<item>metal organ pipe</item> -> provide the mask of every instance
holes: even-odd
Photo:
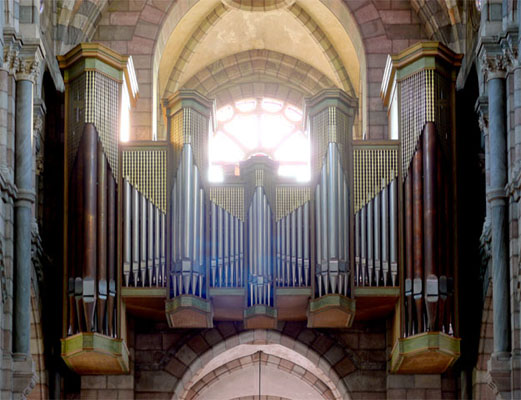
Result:
[[[205,223],[205,202],[204,191],[201,187],[199,190],[199,235],[198,241],[199,247],[199,252],[198,259],[199,263],[198,267],[199,291],[199,297],[202,297],[203,289],[204,276],[206,275],[204,267],[205,263],[204,261]]]
[[[309,201],[304,204],[303,219],[303,249],[304,265],[303,263],[304,271],[304,283],[306,287],[309,286],[310,265],[309,260],[309,225],[310,227],[309,220]]]
[[[139,194],[136,188],[132,186],[132,267],[133,285],[137,286],[138,281],[139,265]]]
[[[389,212],[390,214],[390,265],[392,282],[392,286],[395,286],[398,273],[398,257],[397,253],[398,249],[398,225],[397,220],[398,216],[397,197],[397,180],[393,179],[390,184],[389,202],[390,208]]]
[[[298,287],[302,286],[303,280],[303,251],[302,247],[303,243],[303,225],[302,227],[303,219],[303,207],[301,206],[296,210],[297,214],[297,275]]]
[[[297,253],[296,254],[297,246],[296,217],[296,213],[294,210],[291,214],[291,282],[291,286],[295,287],[296,283]]]
[[[381,223],[380,219],[381,209],[381,195],[379,192],[374,199],[374,205],[373,209],[374,213],[374,260],[375,278],[376,286],[379,286],[380,278],[381,266],[380,262],[381,258]]]
[[[146,221],[147,215],[147,201],[144,195],[140,193],[139,195],[140,199],[140,261],[140,268],[141,286],[145,286],[145,281],[147,266],[146,254],[147,246],[147,225]]]
[[[367,211],[367,255],[368,277],[368,285],[372,287],[373,270],[374,266],[373,261],[373,247],[374,241],[373,230],[374,226],[373,217],[373,207],[374,203],[372,200],[366,205]]]
[[[217,260],[217,207],[215,203],[211,201],[211,263],[210,261],[211,269],[211,286],[217,286],[216,280]]]
[[[321,232],[322,236],[322,258],[321,267],[322,277],[324,289],[326,295],[329,293],[328,286],[329,275],[328,238],[327,203],[327,174],[326,163],[324,163],[322,170],[322,175],[321,180],[323,186],[321,192],[321,216],[322,228]]]
[[[124,178],[123,183],[124,213],[124,253],[123,270],[125,281],[125,286],[129,287],[129,280],[131,265],[131,243],[132,233],[131,229],[132,225],[131,220],[132,203],[131,194],[132,193],[130,183]]]
[[[148,247],[147,251],[148,265],[148,285],[151,287],[153,284],[153,277],[154,261],[153,259],[154,243],[157,239],[154,234],[154,205],[151,201],[147,202],[148,207],[147,208],[148,214],[147,218],[148,230]],[[158,277],[156,272],[156,282],[159,277]]]
[[[316,224],[315,222],[316,230],[316,246],[317,250],[316,263],[316,272],[317,282],[319,297],[323,296],[322,295],[322,291],[321,268],[322,261],[321,234],[321,201],[320,184],[318,184],[316,188],[315,195],[315,216]]]
[[[414,260],[414,270],[413,293],[416,309],[417,333],[423,332],[423,242],[423,155],[421,141],[418,144],[418,148],[413,158],[413,238]]]
[[[388,205],[389,199],[388,187],[385,183],[385,181],[382,181],[383,190],[381,192],[382,199],[381,206],[382,214],[381,212],[382,224],[382,264],[383,282],[384,286],[387,286],[389,270],[389,209]]]

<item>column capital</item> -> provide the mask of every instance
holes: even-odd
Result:
[[[512,58],[506,53],[497,53],[491,54],[484,50],[481,56],[481,62],[482,72],[484,75],[484,81],[488,82],[489,80],[498,78],[503,79],[505,78],[508,71],[512,64]]]
[[[40,61],[35,57],[25,56],[19,56],[18,59],[16,71],[16,75],[15,76],[17,81],[22,80],[26,80],[30,81],[34,84],[37,80],[39,73],[40,67]]]
[[[0,69],[5,71],[14,76],[18,67],[19,55],[19,47],[17,43],[10,42],[9,44],[6,43],[3,50],[3,64]]]

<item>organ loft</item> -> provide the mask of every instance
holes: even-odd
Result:
[[[193,0],[6,0],[0,2],[0,258],[0,398],[13,399],[329,400],[352,399],[521,399],[521,370],[519,226],[521,75],[518,35],[521,18],[518,0]]]

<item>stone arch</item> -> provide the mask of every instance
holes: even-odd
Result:
[[[191,32],[186,30],[186,26],[176,34],[174,48],[167,48],[167,41],[183,19],[192,27],[207,15],[209,9],[221,4],[220,0],[176,1],[157,0],[152,3],[146,2],[114,2],[104,6],[104,10],[99,17],[94,17],[97,9],[92,11],[93,15],[86,18],[90,21],[95,21],[96,31],[91,39],[102,43],[121,53],[133,55],[140,87],[140,95],[132,122],[132,136],[137,139],[151,139],[153,128],[158,121],[159,101],[159,67],[165,54],[176,59],[181,48],[185,43]],[[341,33],[350,37],[356,53],[360,59],[360,80],[362,87],[361,103],[365,137],[377,139],[385,136],[388,116],[378,95],[383,74],[383,68],[387,54],[399,52],[417,41],[429,36],[422,27],[421,19],[409,1],[397,0],[382,1],[372,0],[343,1],[339,0],[320,0],[321,6],[334,16],[337,26],[334,31],[326,33],[337,49],[343,47]],[[296,0],[296,5],[307,10],[316,4],[315,0]],[[323,27],[323,21],[316,21]]]
[[[183,88],[196,90],[208,97],[216,99],[219,105],[242,98],[252,96],[261,96],[276,97],[301,107],[304,97],[313,95],[322,89],[334,87],[334,83],[325,75],[311,66],[291,56],[268,50],[249,50],[223,58],[204,68],[192,76],[185,84]]]
[[[178,378],[173,393],[173,399],[188,398],[188,393],[191,387],[200,379],[204,367],[214,359],[241,345],[278,345],[306,359],[320,371],[321,379],[337,390],[335,398],[349,398],[348,391],[344,379],[356,369],[355,362],[344,347],[333,344],[325,354],[321,354],[321,348],[326,342],[332,343],[333,339],[304,328],[299,329],[298,337],[311,339],[311,344],[307,344],[303,341],[275,330],[258,330],[238,331],[230,325],[224,324],[215,329],[204,331],[168,353],[173,354],[166,364],[165,370]],[[202,346],[202,343],[214,342],[212,346]],[[195,353],[194,348],[200,348],[199,352]]]

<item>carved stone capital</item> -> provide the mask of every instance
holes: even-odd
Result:
[[[19,57],[16,73],[16,80],[29,80],[34,84],[37,80],[39,73],[40,67],[39,69],[40,62],[39,60],[31,57]]]
[[[511,57],[507,56],[503,53],[499,53],[489,54],[484,50],[481,57],[481,63],[482,71],[484,75],[484,81],[487,81],[491,79],[501,78],[505,78],[508,71],[511,66]]]
[[[488,136],[488,125],[489,127],[488,115],[482,112],[478,112],[478,121],[479,127],[483,135],[484,136]]]
[[[19,47],[13,43],[9,43],[4,46],[3,61],[3,65],[1,69],[8,72],[10,74],[14,75],[18,67],[19,57]]]

